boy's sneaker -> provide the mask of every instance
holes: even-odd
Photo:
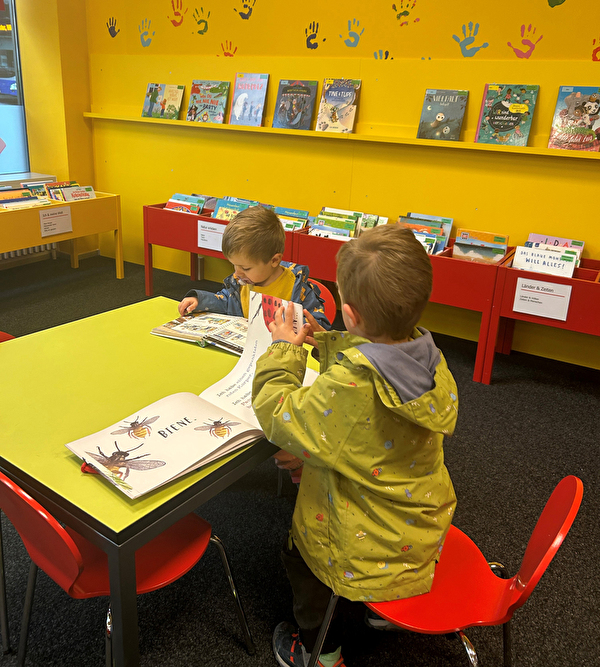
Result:
[[[272,642],[274,655],[278,663],[281,667],[305,667],[309,664],[310,656],[300,641],[297,629],[292,624],[285,622],[281,622],[275,629]],[[332,667],[345,667],[342,656]],[[324,667],[322,662],[317,659],[317,667]]]
[[[367,626],[373,629],[387,631],[391,631],[402,632],[406,630],[388,621],[377,614],[369,608],[367,608],[365,614],[364,620]]]

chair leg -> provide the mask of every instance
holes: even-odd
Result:
[[[512,646],[510,626],[510,620],[503,625],[503,649],[504,667],[512,667]],[[501,578],[506,579],[510,578],[506,567],[502,563],[496,562],[489,562],[488,564],[494,573]]]
[[[110,604],[107,611],[106,619],[105,632],[105,667],[113,667],[112,652],[112,612]]]
[[[4,561],[1,520],[1,510],[0,512],[0,630],[2,634],[2,641],[3,653],[7,654],[11,652],[10,643],[8,621],[8,613],[6,593],[6,589]]]
[[[326,635],[332,620],[339,597],[337,594],[332,593],[325,614],[321,627],[314,646],[312,650],[310,659],[307,667],[315,667],[325,641]]]
[[[220,554],[224,569],[233,595],[236,603],[236,610],[243,633],[249,655],[254,655],[255,651],[255,646],[246,619],[241,602],[232,574],[224,547],[221,541],[214,533],[209,539],[217,548]]]
[[[35,563],[31,560],[29,572],[23,613],[17,659],[17,666],[22,667],[24,666],[29,626],[30,619],[37,574],[38,569]]]
[[[477,655],[474,648],[472,644],[466,635],[462,631],[458,631],[457,634],[463,645],[466,651],[468,657],[472,666],[473,667],[478,667],[479,663]]]

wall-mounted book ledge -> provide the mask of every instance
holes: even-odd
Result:
[[[120,116],[108,114],[85,112],[84,117],[96,120],[131,123],[142,123],[161,126],[165,129],[169,127],[184,127],[191,130],[254,133],[292,137],[301,137],[325,140],[366,142],[412,146],[429,147],[454,150],[471,150],[489,152],[512,153],[563,158],[600,160],[600,152],[562,150],[531,146],[498,146],[489,144],[460,141],[442,141],[395,136],[388,136],[365,133],[340,133],[281,129],[269,127],[257,127],[222,124],[211,124],[189,121]],[[415,137],[417,129],[415,125],[414,130]]]

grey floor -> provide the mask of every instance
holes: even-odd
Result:
[[[446,461],[459,498],[455,523],[475,540],[489,560],[501,560],[513,574],[518,568],[531,530],[555,484],[565,475],[574,474],[582,478],[585,489],[581,510],[561,549],[525,606],[514,615],[513,626],[514,664],[523,667],[579,667],[600,665],[598,550],[600,543],[598,464],[599,456],[600,372],[518,353],[497,359],[492,386],[471,382],[476,344],[437,334],[435,340],[446,356],[459,387],[460,406],[457,433],[445,443]],[[279,548],[287,530],[294,504],[294,487],[286,478],[282,497],[276,497],[277,473],[270,460],[201,508],[201,515],[210,521],[227,548],[257,648],[254,657],[246,653],[217,553],[210,550],[193,571],[167,588],[138,598],[142,666],[276,666],[271,653],[271,633],[279,620],[291,620],[291,595],[279,558]],[[115,280],[113,261],[95,256],[82,261],[79,270],[72,270],[65,258],[0,271],[0,329],[19,336],[144,299],[143,267],[127,264],[124,281]],[[39,574],[26,665],[87,667],[104,665],[103,620],[108,600],[73,601],[44,574]],[[342,607],[347,629],[343,649],[347,667],[460,667],[468,664],[461,645],[452,638],[404,633],[378,633],[363,626],[363,605],[350,602]],[[11,638],[16,646],[28,567],[26,551],[9,523],[3,519]],[[469,631],[483,667],[502,665],[501,628],[481,627]],[[188,277],[155,270],[155,294],[179,299],[191,285]],[[14,654],[2,657],[2,665],[16,665]]]

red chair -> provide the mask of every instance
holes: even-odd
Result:
[[[337,307],[335,299],[330,290],[323,284],[309,277],[307,281],[319,288],[321,298],[324,300],[324,307],[325,315],[332,325],[337,313]]]
[[[39,567],[73,598],[82,599],[110,595],[107,555],[103,551],[71,528],[64,527],[39,504],[6,476],[0,473],[0,505],[20,536],[31,558],[17,660],[19,667],[24,666],[28,631],[37,573]],[[210,541],[217,546],[237,605],[236,609],[249,653],[253,654],[255,649],[223,547],[219,539],[213,535],[210,524],[191,513],[136,551],[136,581],[138,595],[162,588],[182,577],[201,559]],[[108,609],[106,634],[106,665],[112,665],[110,608]]]
[[[465,628],[482,625],[486,626],[503,625],[504,647],[504,666],[508,667],[512,664],[510,634],[510,621],[515,611],[525,603],[562,543],[574,520],[582,500],[583,484],[576,476],[568,476],[559,482],[543,510],[529,540],[520,569],[512,578],[499,578],[494,571],[506,572],[504,566],[498,563],[488,563],[476,545],[458,528],[451,526],[446,538],[430,592],[406,599],[366,604],[368,608],[384,619],[406,630],[428,634],[440,634],[457,633],[462,641],[472,666],[479,664],[474,648],[464,633]],[[333,594],[308,666],[314,667],[322,646],[339,596]]]
[[[15,338],[15,337],[10,334],[0,331],[0,342],[2,342]]]

